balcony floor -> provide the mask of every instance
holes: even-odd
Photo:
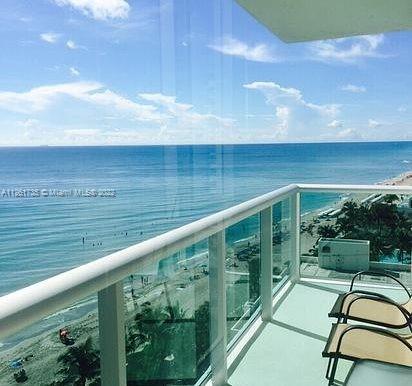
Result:
[[[325,376],[327,361],[321,354],[330,331],[332,319],[326,317],[333,305],[338,294],[347,290],[348,286],[340,286],[303,282],[294,286],[275,313],[272,322],[264,324],[263,328],[229,378],[229,385],[234,386],[316,386],[328,385]],[[335,380],[344,381],[353,362],[340,360]],[[386,289],[378,291],[395,299],[402,300],[402,294],[399,290]]]

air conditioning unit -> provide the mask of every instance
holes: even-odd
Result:
[[[321,268],[339,271],[345,271],[356,272],[369,269],[370,244],[369,240],[340,239],[320,238],[318,245],[318,266]]]

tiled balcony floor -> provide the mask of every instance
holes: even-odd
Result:
[[[322,358],[321,354],[330,330],[332,321],[327,315],[334,303],[338,293],[346,291],[348,287],[304,282],[294,286],[275,313],[271,323],[266,323],[260,333],[233,372],[229,379],[229,385],[234,386],[317,386],[328,385],[325,376],[328,359]],[[344,381],[353,362],[340,360],[336,377],[337,381]],[[379,291],[395,299],[402,300],[402,291],[388,289]]]

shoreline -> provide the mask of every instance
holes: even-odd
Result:
[[[395,177],[385,180],[378,184],[382,185],[403,186],[411,186],[412,184],[412,171],[407,171]]]

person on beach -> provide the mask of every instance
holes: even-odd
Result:
[[[74,339],[71,337],[70,336],[69,330],[66,328],[61,328],[59,331],[59,336],[60,340],[63,344],[67,346],[75,344],[74,343]]]

